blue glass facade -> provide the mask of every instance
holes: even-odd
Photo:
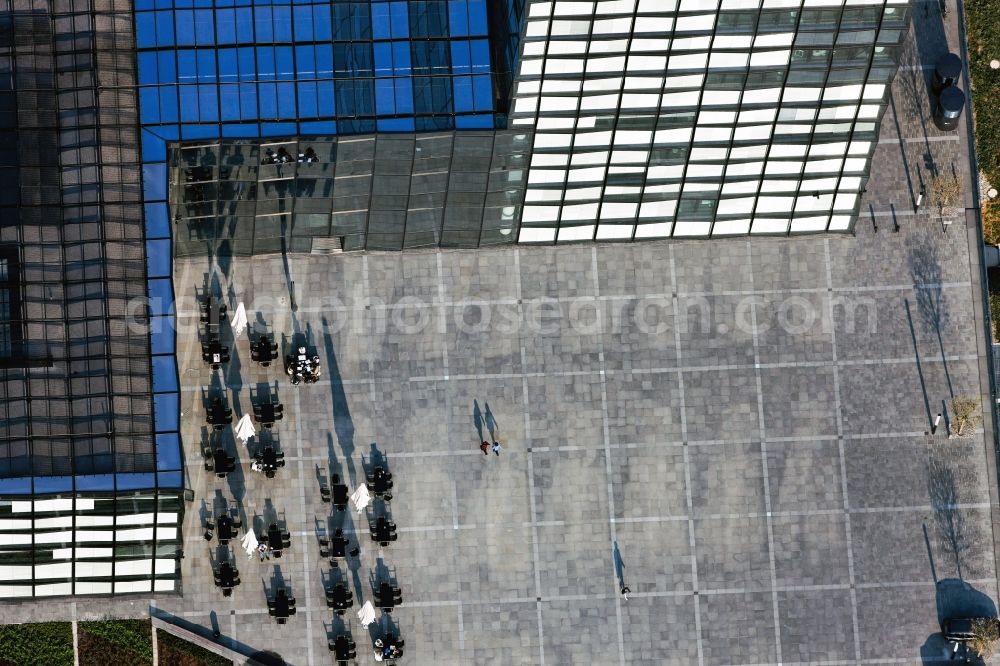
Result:
[[[494,128],[496,109],[486,0],[443,0],[253,4],[248,0],[137,1],[135,17],[142,125],[164,139],[346,134]]]

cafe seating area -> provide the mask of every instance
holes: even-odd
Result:
[[[348,662],[357,658],[356,645],[352,637],[348,634],[340,634],[334,640],[328,641],[329,651],[334,652],[334,656],[338,666],[347,666]]]
[[[282,625],[286,623],[289,617],[296,614],[296,601],[294,597],[290,596],[286,588],[280,588],[276,591],[273,599],[268,599],[268,610],[269,614],[276,619],[277,624]]]
[[[353,593],[341,583],[339,583],[326,592],[326,602],[328,607],[333,608],[338,615],[344,615],[347,609],[350,609],[353,605]]]
[[[291,534],[286,530],[281,530],[276,523],[271,523],[266,533],[260,536],[260,542],[266,544],[275,558],[280,558],[284,550],[291,547]]]
[[[262,333],[251,346],[251,360],[259,364],[263,367],[269,367],[271,363],[278,358],[278,347],[271,336]]]
[[[239,585],[241,582],[238,569],[228,562],[223,562],[214,574],[215,584],[223,590],[223,595],[227,597],[231,596],[233,588]]]
[[[219,479],[224,479],[227,475],[235,470],[235,457],[230,455],[221,447],[216,447],[214,450],[210,448],[204,450],[206,471],[214,472]]]
[[[283,405],[279,402],[271,401],[257,403],[253,405],[254,419],[266,428],[272,428],[275,422],[283,418]]]
[[[226,426],[231,424],[233,419],[233,413],[231,408],[224,404],[222,398],[214,397],[209,404],[206,413],[206,420],[208,425],[212,426],[214,430],[219,431],[223,430]]]

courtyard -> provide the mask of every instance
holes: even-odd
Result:
[[[982,394],[968,239],[959,227],[945,233],[928,215],[914,215],[895,233],[859,225],[858,236],[336,256],[294,256],[287,278],[281,256],[233,262],[226,273],[196,261],[176,265],[187,472],[196,498],[185,520],[184,597],[156,599],[155,606],[206,628],[214,610],[225,640],[279,654],[290,663],[324,663],[327,638],[350,629],[363,655],[372,641],[353,613],[371,595],[375,572],[392,572],[405,600],[391,615],[413,663],[775,663],[910,660],[934,649],[940,611],[997,596],[989,486],[994,483],[982,433],[949,440],[943,425],[931,435],[933,418],[953,396]],[[324,372],[319,383],[292,387],[277,363],[266,369],[250,361],[246,335],[236,341],[232,361],[215,375],[200,357],[194,292],[214,276],[220,292],[257,314],[286,350],[301,339],[321,356]],[[251,448],[229,441],[240,463],[225,481],[202,469],[204,397],[215,384],[239,416],[251,410],[250,395],[277,395],[286,413],[273,429],[288,464],[271,480],[247,470]],[[227,599],[212,585],[210,566],[217,546],[202,539],[202,519],[226,504],[259,530],[276,518],[293,536],[281,560],[235,559],[245,582]],[[391,508],[400,540],[381,550],[367,535],[366,517],[349,511],[328,522],[332,506],[321,501],[318,479],[335,472],[353,489],[377,456],[384,456],[396,482]],[[341,525],[361,555],[335,570],[319,554],[318,538]],[[267,613],[264,593],[276,583],[291,587],[300,611],[280,628]],[[340,618],[324,605],[324,588],[342,580],[353,589],[356,607]],[[500,457],[479,452],[482,439],[502,443]],[[631,590],[627,601],[619,594],[619,573]]]
[[[949,439],[948,406],[956,395],[990,399],[975,218],[952,214],[950,226],[917,195],[936,173],[956,170],[969,208],[974,204],[967,132],[941,133],[930,123],[926,82],[935,59],[959,42],[955,16],[942,26],[935,3],[916,3],[907,53],[893,88],[855,235],[450,251],[184,259],[173,263],[188,497],[180,595],[7,605],[7,621],[147,615],[150,608],[244,653],[273,652],[292,664],[331,663],[327,640],[349,630],[366,660],[372,639],[391,624],[406,641],[405,664],[728,664],[904,662],[947,658],[938,623],[947,615],[995,611],[997,572],[991,510],[997,500],[992,426]],[[251,326],[275,334],[282,355],[302,342],[321,358],[323,373],[318,383],[292,387],[279,362],[265,368],[251,361],[247,336],[225,338],[233,359],[215,372],[201,358],[196,292],[245,303]],[[259,438],[245,446],[225,430],[221,438],[238,465],[224,480],[204,468],[205,398],[222,395],[238,419],[265,395],[281,401],[286,413],[273,432],[287,464],[271,480],[249,469]],[[259,533],[273,521],[291,533],[291,545],[278,560],[248,559],[231,543],[243,581],[228,598],[213,585],[212,566],[226,551],[203,537],[205,519],[231,509]],[[353,491],[376,459],[384,459],[396,482],[390,509],[400,539],[382,550],[370,539],[364,513],[333,513],[319,486],[337,473]],[[365,630],[354,613],[385,575],[400,585],[404,604]],[[335,569],[320,554],[319,539],[340,526],[360,553]],[[286,586],[298,600],[298,613],[281,627],[268,615],[266,597]],[[324,590],[340,581],[352,589],[356,605],[341,618],[325,605]],[[500,456],[478,450],[482,440],[501,443]]]

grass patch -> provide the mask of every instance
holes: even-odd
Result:
[[[152,666],[153,660],[151,633],[151,623],[147,620],[109,620],[82,622],[78,624],[80,661],[81,666],[106,666],[110,664],[128,664],[136,666]]]
[[[74,656],[71,623],[45,623],[10,625],[0,625],[0,666],[73,666]]]
[[[157,630],[159,666],[232,666],[232,662],[218,655],[161,630]]]
[[[993,342],[997,342],[1000,337],[1000,293],[991,292],[989,296],[989,304]]]
[[[974,98],[977,102],[974,108],[976,142],[980,167],[993,187],[1000,188],[1000,107],[995,101],[1000,98],[1000,76],[988,66],[992,59],[1000,56],[1000,0],[970,0],[966,3],[969,62]]]
[[[1000,202],[996,201],[986,201],[982,207],[983,239],[985,244],[992,245],[1000,245]]]

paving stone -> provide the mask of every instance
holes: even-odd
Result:
[[[837,590],[797,590],[778,593],[778,605],[780,612],[782,657],[790,662],[807,662],[854,661],[855,650],[850,589]]]
[[[811,440],[805,441],[769,442],[766,446],[769,490],[772,510],[776,512],[840,510],[844,507],[841,472],[839,466],[830,463],[839,457],[837,440]]]
[[[705,663],[746,664],[775,663],[777,659],[773,609],[770,594],[762,592],[752,593],[748,592],[737,594],[720,594],[706,595],[701,598],[701,633]]]

